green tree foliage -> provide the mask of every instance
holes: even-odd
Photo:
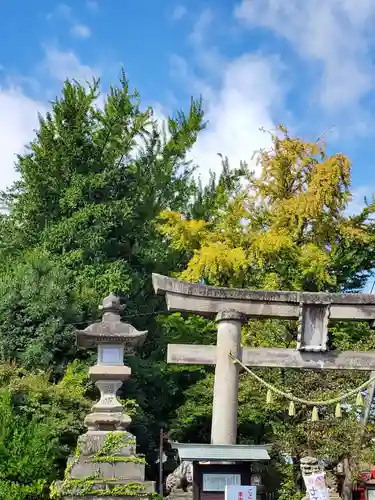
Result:
[[[136,400],[137,408],[132,429],[139,437],[142,452],[149,452],[155,446],[160,426],[174,410],[173,394],[178,392],[178,380],[170,377],[164,358],[163,327],[154,320],[158,312],[165,310],[164,301],[154,295],[151,283],[151,272],[168,273],[182,269],[186,262],[186,253],[174,250],[156,228],[156,220],[162,210],[193,210],[197,189],[192,176],[195,167],[185,158],[204,125],[201,101],[192,99],[187,114],[179,111],[162,126],[156,119],[151,108],[142,107],[138,93],[130,90],[127,78],[123,74],[118,85],[112,87],[107,96],[101,96],[98,81],[84,87],[75,82],[66,81],[60,96],[52,102],[51,111],[40,117],[39,127],[25,154],[18,157],[17,168],[20,178],[0,199],[10,212],[0,217],[0,360],[14,359],[27,369],[51,370],[51,377],[58,381],[65,372],[67,364],[74,359],[88,360],[90,353],[76,349],[74,328],[83,328],[98,318],[98,305],[110,291],[119,295],[127,302],[123,320],[149,332],[148,338],[140,353],[127,353],[127,361],[133,368],[134,377],[124,389],[128,398]],[[163,413],[163,404],[169,405]]]
[[[22,457],[16,453],[19,432],[27,428],[31,437],[26,451],[48,437],[53,458],[38,455],[34,469],[25,471],[29,478],[48,482],[57,472],[78,437],[87,407],[81,377],[87,368],[68,368],[74,358],[89,364],[91,354],[76,348],[74,328],[83,328],[98,317],[97,305],[111,291],[125,299],[126,307],[123,320],[150,332],[141,352],[126,352],[126,362],[132,367],[133,376],[124,387],[125,396],[132,401],[134,431],[143,451],[151,458],[161,425],[171,429],[180,440],[208,442],[212,396],[212,368],[166,365],[166,343],[214,343],[215,325],[203,318],[165,315],[165,302],[154,295],[151,284],[152,272],[179,276],[190,281],[240,287],[343,291],[360,289],[374,267],[372,204],[354,217],[344,211],[350,199],[350,162],[342,155],[327,156],[321,143],[312,144],[290,137],[285,131],[272,137],[273,149],[259,153],[260,176],[255,177],[245,164],[231,171],[225,158],[221,177],[212,176],[208,186],[196,185],[192,176],[195,167],[185,158],[204,126],[201,102],[193,100],[187,113],[179,112],[162,128],[149,108],[144,107],[124,76],[105,98],[100,96],[98,81],[87,88],[68,80],[47,114],[40,118],[40,126],[26,153],[18,157],[19,181],[1,196],[0,203],[10,209],[0,219],[0,362],[15,359],[22,368],[3,369],[0,386],[4,391],[4,412],[15,423],[3,452],[19,456],[0,483],[0,497],[31,500],[44,483],[12,482]],[[328,414],[313,427],[308,422],[308,412],[301,407],[292,422],[286,415],[286,402],[276,400],[271,408],[266,407],[264,394],[249,376],[241,374],[239,416],[241,442],[273,441],[279,449],[298,454],[308,449],[336,460],[344,454],[348,434],[358,432],[350,415],[345,415],[339,427]],[[269,381],[314,397],[334,394],[356,384],[358,377],[349,380],[341,374],[321,376],[274,370],[258,370]],[[243,333],[243,344],[294,346],[296,329],[293,322],[249,322]],[[335,347],[368,349],[373,343],[372,332],[364,325],[353,327],[338,324],[332,332]],[[39,477],[37,467],[45,459],[45,475]],[[334,449],[327,449],[327,444],[338,443]],[[330,440],[318,439],[325,434]]]
[[[229,194],[219,183],[210,216],[193,217],[191,213],[183,213],[170,210],[161,214],[160,230],[176,249],[186,251],[191,257],[185,269],[179,276],[187,281],[196,282],[203,278],[207,284],[246,288],[317,291],[358,291],[364,286],[374,267],[374,227],[372,219],[375,207],[371,202],[357,215],[348,215],[346,210],[350,199],[350,161],[342,154],[327,156],[323,142],[310,143],[290,136],[281,126],[276,134],[271,135],[272,148],[258,153],[259,175],[255,175],[244,165],[233,175]],[[239,395],[239,419],[240,441],[250,443],[273,442],[280,451],[297,457],[310,452],[334,464],[349,455],[358,457],[361,430],[352,411],[346,412],[340,420],[334,418],[334,408],[320,408],[320,422],[311,422],[311,408],[299,407],[295,417],[288,417],[288,402],[279,398],[270,406],[266,404],[265,390],[247,373],[242,373]],[[262,369],[255,371],[270,382],[297,396],[315,400],[326,400],[359,385],[364,375],[353,373],[318,373],[303,371]],[[200,428],[202,439],[207,440],[210,419],[213,381],[212,373],[188,389],[186,402],[177,412],[174,431],[181,440],[187,439]],[[243,330],[243,345],[295,348],[297,325],[291,321],[251,320]],[[331,329],[333,348],[367,350],[374,347],[374,336],[367,324],[353,325],[340,324]]]
[[[371,215],[375,209],[372,203],[356,216],[348,216],[345,211],[351,198],[350,185],[350,162],[343,154],[330,156],[326,155],[324,143],[306,143],[298,138],[291,138],[285,130],[281,129],[281,135],[272,135],[273,147],[268,151],[261,151],[258,155],[260,175],[256,176],[243,165],[237,176],[233,178],[230,195],[222,196],[222,183],[218,184],[217,199],[221,202],[218,209],[208,218],[195,219],[170,210],[163,213],[162,233],[170,237],[174,247],[188,249],[194,254],[181,277],[194,282],[203,277],[207,284],[217,284],[242,287],[319,291],[360,289],[365,283],[374,264],[373,237]]]
[[[84,366],[75,363],[67,368],[65,377],[57,384],[51,383],[47,373],[29,373],[13,364],[0,364],[0,497],[5,500],[37,500],[48,497],[48,486],[64,465],[68,453],[83,429],[82,424],[85,412],[87,412],[89,402],[85,397],[87,372]]]
[[[17,167],[21,178],[2,198],[12,213],[2,220],[3,232],[8,236],[1,241],[2,253],[7,256],[37,247],[60,259],[68,269],[75,271],[76,287],[81,295],[94,303],[110,290],[135,296],[145,293],[145,281],[151,270],[157,265],[161,268],[173,255],[157,236],[152,223],[162,208],[182,208],[195,186],[189,179],[193,169],[185,159],[186,153],[194,143],[201,127],[203,115],[199,101],[192,101],[188,115],[179,113],[168,121],[168,130],[163,132],[149,109],[141,110],[138,93],[131,91],[124,75],[118,87],[112,88],[101,111],[97,106],[99,94],[98,83],[94,82],[88,91],[77,84],[66,82],[61,97],[52,103],[52,111],[40,119],[40,128],[27,153],[19,157]]]
[[[29,368],[54,368],[55,373],[62,373],[68,361],[73,359],[77,352],[75,342],[74,323],[82,319],[85,313],[84,305],[72,287],[73,281],[73,273],[65,268],[56,258],[39,249],[32,249],[21,254],[19,258],[14,260],[8,268],[3,270],[1,277],[0,292],[0,354],[2,362],[11,359],[15,360],[23,366]]]

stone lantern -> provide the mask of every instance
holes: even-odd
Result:
[[[64,481],[57,482],[53,490],[54,498],[71,499],[95,499],[100,500],[103,496],[110,500],[124,499],[126,496],[139,498],[150,497],[155,490],[155,483],[144,481],[145,459],[136,455],[136,439],[126,430],[131,421],[130,416],[125,414],[123,406],[115,395],[125,380],[130,377],[131,369],[123,363],[124,347],[131,348],[142,346],[148,331],[139,332],[132,326],[121,321],[122,306],[118,297],[111,294],[101,304],[102,319],[100,323],[93,323],[84,330],[77,331],[77,344],[86,348],[97,347],[97,363],[89,369],[89,376],[100,391],[100,399],[92,408],[84,421],[88,431],[79,438],[75,456],[69,459]]]
[[[130,377],[131,369],[123,364],[124,347],[138,347],[142,345],[147,335],[147,331],[139,332],[129,324],[121,322],[120,314],[124,308],[120,303],[119,298],[111,294],[104,299],[100,309],[102,313],[102,321],[91,325],[82,331],[77,331],[77,344],[85,348],[97,347],[98,353],[97,364],[90,368],[89,375],[91,379],[99,389],[101,396],[99,401],[93,407],[91,413],[85,418],[85,423],[89,430],[99,430],[103,431],[114,430],[125,430],[131,421],[130,417],[124,413],[121,403],[117,400],[116,393],[126,379]]]

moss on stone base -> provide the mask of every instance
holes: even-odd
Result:
[[[100,457],[113,456],[119,453],[122,448],[131,444],[135,444],[135,439],[128,439],[129,434],[126,432],[109,432],[106,436],[103,444],[95,455],[93,460],[97,461],[96,459]]]
[[[141,483],[137,482],[131,482],[124,484],[115,484],[120,479],[100,479],[94,476],[90,476],[83,479],[66,479],[60,484],[54,484],[51,486],[50,497],[52,499],[57,500],[67,495],[74,495],[75,497],[94,496],[98,495],[105,496],[125,496],[150,498],[154,498],[154,493],[149,493]],[[100,488],[95,488],[95,486],[100,486]]]
[[[154,493],[147,492],[145,486],[138,482],[131,482],[120,484],[125,478],[101,478],[97,475],[90,476],[80,479],[72,479],[70,475],[73,467],[82,460],[82,462],[106,463],[127,462],[133,463],[146,464],[146,460],[141,456],[123,456],[119,454],[122,448],[127,446],[136,444],[135,439],[129,439],[130,436],[128,432],[119,432],[115,431],[107,434],[103,444],[97,452],[87,460],[80,458],[80,451],[78,445],[76,451],[75,456],[66,468],[63,481],[59,481],[51,485],[50,498],[56,500],[70,495],[74,497],[97,496],[109,496],[140,497],[158,500],[160,496]]]
[[[145,464],[147,463],[145,459],[142,457],[134,456],[130,456],[126,457],[117,455],[113,456],[100,456],[96,455],[92,458],[91,462],[100,463],[106,463],[127,462],[134,463]]]

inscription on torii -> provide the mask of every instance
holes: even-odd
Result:
[[[330,322],[341,321],[368,321],[373,327],[375,319],[375,295],[364,294],[317,293],[277,291],[256,291],[208,286],[192,283],[188,283],[160,275],[153,274],[154,291],[158,294],[165,295],[168,309],[172,311],[188,312],[205,316],[216,316],[218,324],[217,345],[168,345],[168,363],[215,365],[215,377],[211,441],[215,444],[236,444],[237,424],[238,367],[231,362],[229,355],[230,351],[247,366],[310,369],[357,370],[375,371],[375,353],[371,352],[343,351],[329,350],[328,326]],[[241,325],[250,318],[272,318],[298,320],[297,349],[279,348],[241,348]]]

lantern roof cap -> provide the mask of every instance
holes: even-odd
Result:
[[[147,335],[147,331],[139,331],[131,325],[121,321],[121,314],[126,307],[122,305],[119,297],[112,293],[103,299],[102,304],[98,307],[102,314],[102,321],[93,323],[83,330],[76,330],[77,345],[84,347],[93,347],[102,344],[115,344],[132,347],[138,347],[142,345],[145,340]]]

